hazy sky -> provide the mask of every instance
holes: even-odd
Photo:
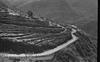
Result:
[[[22,2],[27,1],[39,1],[37,0],[8,0],[6,1],[15,2],[21,2],[24,1]]]
[[[39,0],[0,0],[4,2],[5,2],[9,5],[13,5],[16,6],[17,4],[17,6],[21,5],[22,6],[28,3],[36,1],[41,1]]]

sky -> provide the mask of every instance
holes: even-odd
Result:
[[[21,5],[22,6],[31,2],[39,1],[41,0],[0,0],[7,3],[6,4],[13,6],[15,6],[18,5],[16,6]]]

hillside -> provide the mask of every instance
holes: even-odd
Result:
[[[29,10],[33,11],[34,15],[46,17],[52,19],[54,20],[52,21],[62,24],[70,24],[68,23],[76,25],[80,28],[85,29],[86,32],[90,32],[92,31],[91,35],[92,34],[93,35],[97,35],[94,33],[98,30],[94,29],[97,28],[97,23],[92,23],[92,21],[95,22],[97,22],[97,0],[93,1],[95,0],[87,0],[89,1],[85,0],[80,0],[82,1],[78,0],[42,0],[38,1],[34,1],[30,3],[26,4],[22,3],[24,4],[17,3],[17,4],[14,3],[13,5],[15,6],[12,8],[16,7],[22,10],[22,11],[26,11]],[[88,29],[87,31],[86,27],[92,27],[90,26],[94,26],[94,28],[88,28]],[[8,5],[9,6],[10,4],[6,2]]]

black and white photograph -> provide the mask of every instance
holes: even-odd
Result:
[[[97,55],[98,31],[98,0],[0,0],[0,62],[97,62]]]

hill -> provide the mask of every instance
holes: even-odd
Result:
[[[85,0],[81,0],[83,1],[77,0],[41,0],[39,1],[35,1],[25,4],[24,3],[22,4],[18,3],[20,4],[15,4],[14,2],[14,7],[12,8],[16,8],[15,7],[23,11],[27,12],[29,10],[33,11],[34,15],[39,16],[47,17],[48,18],[53,19],[54,22],[62,24],[72,24],[76,25],[80,28],[81,28],[87,32],[94,31],[90,34],[95,35],[97,35],[94,33],[98,31],[94,28],[97,28],[97,23],[93,23],[93,22],[97,22],[97,1],[95,0],[96,1],[92,0],[87,0],[89,1]],[[85,28],[93,26],[95,25],[95,27],[93,28],[88,28],[88,30]],[[9,7],[10,3],[7,3],[7,2],[6,3]],[[90,23],[89,24],[89,25],[86,24]]]

